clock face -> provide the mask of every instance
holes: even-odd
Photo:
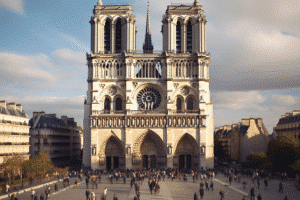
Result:
[[[138,93],[137,98],[138,104],[140,108],[147,110],[153,110],[159,107],[161,100],[161,96],[159,92],[155,89],[150,87],[147,87],[143,89]]]

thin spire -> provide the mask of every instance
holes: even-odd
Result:
[[[153,48],[151,36],[150,23],[150,15],[149,6],[149,2],[148,0],[147,11],[146,26],[145,41],[143,47],[143,53],[153,53]]]
[[[199,1],[197,0],[194,1],[194,6],[196,6],[200,5]]]
[[[146,33],[151,34],[150,25],[150,15],[149,6],[149,2],[148,0],[147,10],[147,14],[146,29]]]

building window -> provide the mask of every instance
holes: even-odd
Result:
[[[121,53],[121,49],[122,37],[122,30],[121,21],[119,18],[116,24],[115,37],[115,52],[117,53]]]
[[[181,111],[182,109],[182,102],[181,98],[178,97],[177,100],[176,104],[177,108],[177,111]]]
[[[176,27],[176,52],[179,53],[181,52],[181,25],[179,21],[178,20]]]
[[[116,111],[121,111],[122,109],[122,99],[121,98],[117,98],[116,101]]]
[[[192,25],[190,20],[187,25],[187,52],[192,53]]]
[[[105,98],[104,106],[104,110],[109,111],[110,111],[110,99],[109,98]]]
[[[193,110],[193,98],[191,97],[189,97],[187,101],[187,110]]]
[[[110,39],[111,33],[111,24],[109,20],[107,20],[105,24],[104,31],[104,47],[105,53],[109,53],[107,52],[111,51],[110,43],[111,41],[111,37]]]

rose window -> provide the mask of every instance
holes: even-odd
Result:
[[[153,110],[159,107],[161,100],[161,96],[159,92],[156,89],[152,88],[148,88],[148,87],[143,89],[138,93],[137,98],[137,100],[140,108],[147,110]]]

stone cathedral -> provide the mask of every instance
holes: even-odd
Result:
[[[145,39],[142,52],[136,51],[136,20],[130,5],[105,5],[99,0],[93,11],[94,16],[90,19],[91,29],[91,53],[87,54],[88,76],[88,84],[87,97],[84,104],[84,142],[83,163],[85,167],[89,167],[94,170],[135,169],[163,169],[196,170],[202,168],[210,168],[214,167],[213,140],[213,103],[210,95],[209,84],[209,74],[210,54],[206,52],[206,20],[202,7],[197,0],[190,4],[172,4],[167,7],[166,12],[162,17],[162,31],[163,44],[162,51],[155,53],[151,38],[149,4],[146,19],[146,28]]]

